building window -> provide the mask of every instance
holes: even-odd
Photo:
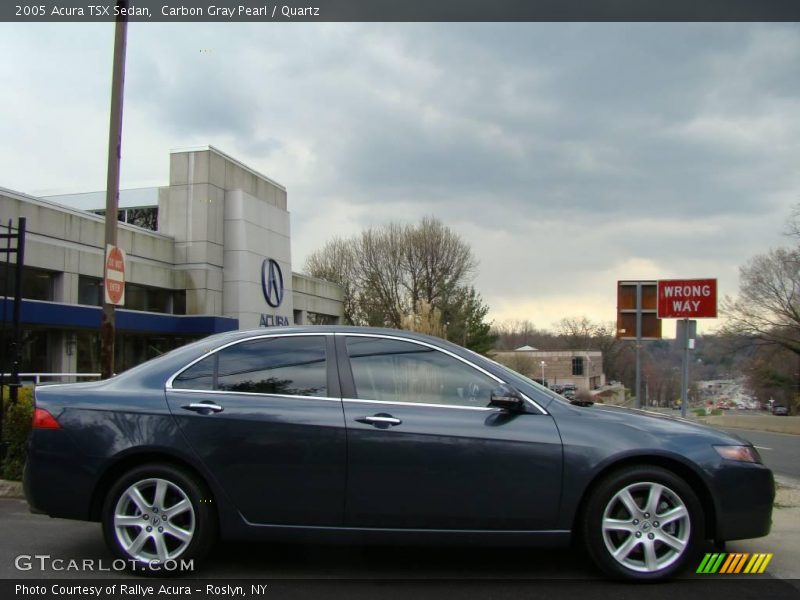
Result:
[[[25,266],[22,272],[22,297],[26,299],[52,301],[54,294],[53,285],[55,273]],[[16,265],[3,262],[0,265],[0,297],[14,298],[15,294]]]
[[[572,357],[572,376],[584,376],[584,359],[581,357]]]
[[[140,334],[132,332],[118,331],[115,346],[115,369],[118,373],[138,365],[148,360],[193,341],[198,338],[150,334]],[[77,352],[77,373],[96,373],[100,371],[100,336],[96,330],[78,330],[76,334]]]
[[[103,288],[101,279],[82,275],[79,275],[78,282],[78,303],[82,305],[99,306],[102,304],[102,300]]]
[[[48,342],[48,333],[47,329],[31,328],[23,328],[21,334],[20,355],[21,363],[19,367],[20,372],[38,373],[51,371],[51,346]],[[5,350],[0,356],[0,370],[5,373],[9,373],[12,368],[12,357],[10,352],[4,352],[11,346],[12,336],[10,327],[4,331],[0,329],[0,346]]]
[[[172,291],[165,289],[149,287],[136,284],[127,283],[125,287],[125,309],[163,313],[172,313]]]
[[[158,225],[158,207],[137,207],[133,208],[118,209],[118,221],[153,231],[157,231]],[[105,209],[99,209],[90,212],[101,216],[105,216]]]
[[[186,314],[186,290],[171,290],[126,283],[125,290],[125,304],[121,308],[132,310],[172,314]],[[80,275],[79,280],[79,305],[101,306],[103,301],[103,279]]]

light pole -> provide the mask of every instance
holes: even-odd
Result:
[[[540,365],[542,373],[541,380],[543,386],[547,387],[545,382],[545,378],[544,369],[546,365],[545,361],[543,359],[541,362],[540,360]]]

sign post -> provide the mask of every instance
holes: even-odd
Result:
[[[681,394],[681,416],[685,419],[688,409],[689,365],[689,351],[694,349],[696,336],[696,330],[697,320],[682,319],[677,321],[676,326],[676,339],[682,351],[682,371]]]
[[[112,75],[111,103],[109,127],[105,222],[105,246],[117,246],[117,230],[121,150],[125,60],[126,55],[128,0],[116,0],[117,15],[115,29]],[[103,304],[100,328],[101,350],[101,377],[104,379],[112,377],[114,373],[114,350],[116,333],[115,304],[108,301],[106,292],[106,300]]]
[[[635,408],[641,408],[641,348],[643,340],[661,339],[661,322],[657,315],[656,299],[657,295],[657,281],[618,281],[617,314],[617,339],[636,339],[635,398]]]
[[[658,280],[658,317],[681,319],[677,322],[676,337],[682,351],[681,414],[685,419],[688,409],[689,367],[689,350],[693,350],[696,336],[696,318],[717,318],[717,279],[685,279],[683,280]]]

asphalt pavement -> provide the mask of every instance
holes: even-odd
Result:
[[[240,581],[269,580],[282,597],[371,597],[394,598],[452,597],[531,598],[613,596],[617,600],[642,597],[642,586],[607,581],[597,572],[580,549],[538,550],[519,548],[452,548],[340,546],[220,542],[202,569],[189,575],[192,581]],[[676,581],[646,588],[648,600],[674,600],[674,596],[710,600],[714,598],[800,598],[800,436],[735,429],[730,431],[756,444],[765,463],[777,473],[778,489],[772,534],[764,538],[729,543],[725,551],[775,554],[766,574],[751,578],[697,575],[689,571]],[[135,581],[150,581],[118,570],[92,571],[53,568],[52,560],[94,561],[94,565],[109,567],[113,558],[106,549],[99,524],[55,519],[30,513],[24,499],[0,498],[0,579],[34,580],[44,583],[58,580],[131,578]],[[37,564],[37,556],[47,556],[48,566],[43,569]]]
[[[543,598],[593,598],[607,595],[618,600],[641,598],[641,586],[606,580],[597,572],[580,549],[539,550],[522,548],[476,548],[393,546],[355,546],[221,542],[198,571],[183,576],[194,583],[233,581],[249,584],[258,581],[280,582],[281,597],[414,598],[432,597]],[[12,579],[50,585],[59,581],[127,579],[146,583],[151,580],[114,570],[98,524],[56,519],[30,513],[23,499],[0,499],[0,579]],[[676,581],[646,588],[648,600],[672,600],[676,597],[709,600],[716,598],[799,598],[800,516],[800,480],[796,480],[791,497],[781,488],[782,497],[790,498],[776,510],[774,532],[765,538],[728,543],[727,552],[774,552],[774,558],[766,574],[754,576],[707,576],[687,571]],[[87,560],[104,570],[69,569],[69,560],[82,564]],[[314,587],[313,582],[328,582],[325,587]]]
[[[800,436],[788,434],[775,433],[742,429],[728,429],[727,431],[751,442],[756,446],[765,465],[772,469],[776,474],[800,479]]]

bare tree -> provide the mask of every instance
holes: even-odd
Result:
[[[400,260],[406,245],[405,232],[399,225],[390,224],[380,228],[367,230],[362,233],[357,249],[357,265],[356,280],[361,289],[360,302],[370,324],[401,328],[403,316],[408,313],[410,308],[408,300],[404,293],[404,282],[405,274]]]
[[[455,289],[471,279],[477,266],[469,245],[437,219],[426,216],[418,225],[409,227],[405,231],[406,244],[403,259],[406,275],[406,288],[411,296],[412,310],[421,299],[432,305],[441,305]]]
[[[351,324],[363,322],[364,318],[360,302],[360,292],[357,279],[358,267],[358,246],[355,240],[348,240],[337,237],[327,242],[323,248],[308,257],[305,266],[305,271],[315,277],[336,283],[344,289],[344,321]]]
[[[443,321],[463,320],[454,330],[462,333],[459,342],[469,344],[471,331],[476,343],[484,345],[488,334],[473,322],[477,317],[482,321],[487,309],[470,285],[477,263],[468,244],[440,221],[427,216],[419,224],[405,226],[394,223],[368,229],[350,239],[333,239],[307,259],[305,269],[310,275],[331,280],[343,286],[345,291],[345,321],[350,324],[385,326],[403,328],[406,317],[421,316],[421,310],[436,310]]]
[[[734,299],[726,297],[721,304],[721,312],[728,319],[722,331],[728,334],[740,336],[763,344],[780,346],[796,354],[800,354],[800,249],[779,248],[755,257],[740,269],[740,285],[738,297]]]
[[[494,325],[492,332],[497,338],[495,349],[502,351],[513,350],[526,345],[536,348],[543,349],[555,349],[555,336],[550,332],[536,328],[533,322],[526,320],[508,320]]]

